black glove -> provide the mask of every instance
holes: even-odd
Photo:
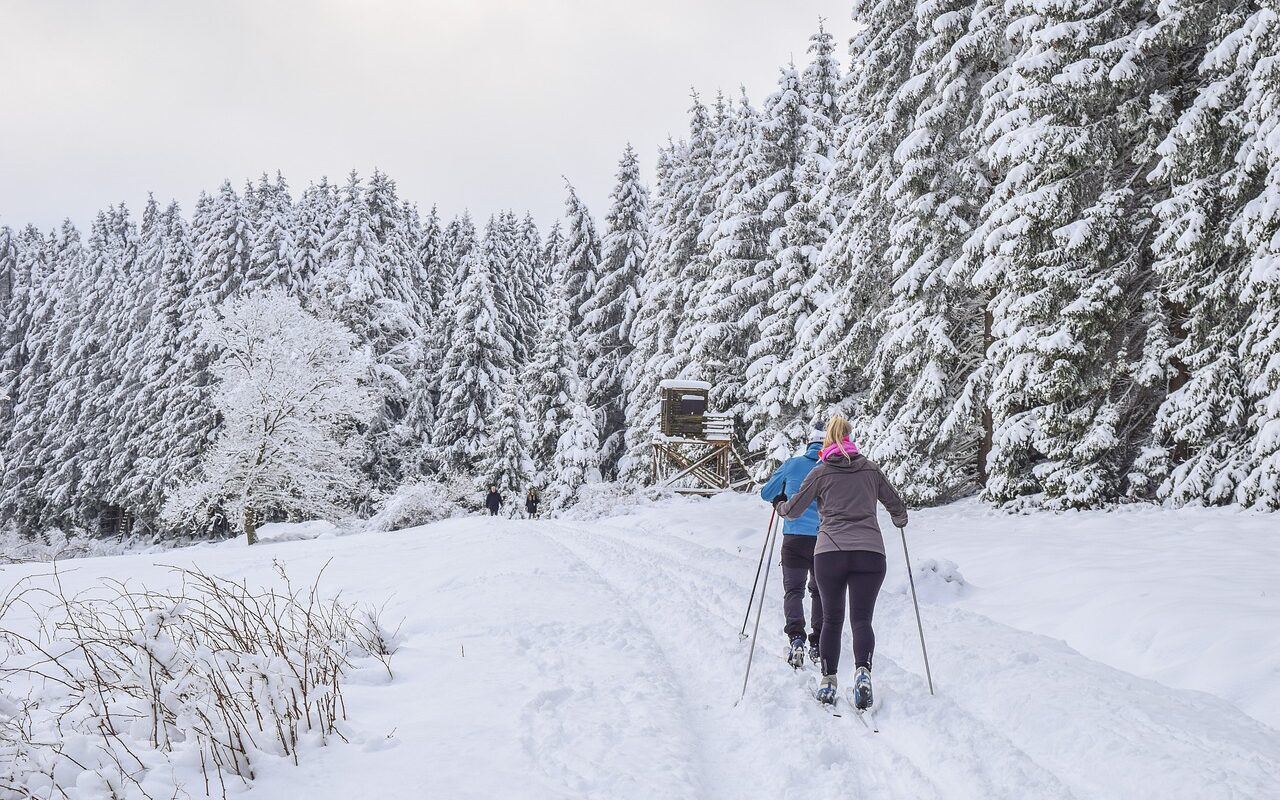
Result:
[[[780,504],[785,502],[789,499],[785,493],[780,493],[773,499],[772,504],[776,510]]]

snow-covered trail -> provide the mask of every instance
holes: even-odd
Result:
[[[998,797],[1263,797],[1272,790],[1280,761],[1280,735],[1215,697],[1170,689],[1088,660],[1058,641],[1015,630],[978,615],[944,607],[926,607],[940,695],[929,697],[918,657],[913,613],[907,596],[885,592],[876,613],[880,641],[876,673],[881,700],[881,733],[873,737],[852,717],[830,718],[805,698],[816,673],[796,674],[781,662],[781,637],[769,629],[744,703],[734,709],[746,648],[736,636],[752,574],[742,558],[659,532],[609,528],[595,523],[550,533],[623,593],[634,598],[637,616],[666,633],[665,660],[677,666],[687,694],[704,699],[694,706],[699,729],[713,732],[703,743],[708,759],[720,768],[707,796],[733,797],[743,784],[733,776],[750,775],[762,798],[787,794],[819,798],[857,796],[977,798]],[[782,604],[774,591],[766,601],[767,628],[778,628]]]
[[[599,521],[466,519],[395,533],[270,542],[251,549],[235,543],[149,555],[86,559],[64,565],[61,579],[72,592],[107,576],[158,585],[173,579],[163,565],[196,565],[212,573],[268,584],[275,559],[300,583],[330,563],[322,585],[350,600],[386,604],[385,618],[404,621],[393,681],[375,671],[356,673],[346,691],[351,743],[304,750],[300,766],[266,758],[247,797],[322,800],[352,797],[547,798],[982,798],[1268,798],[1280,773],[1280,733],[1217,696],[1165,686],[1092,660],[1055,639],[1007,626],[957,603],[927,602],[922,605],[938,696],[930,697],[924,682],[915,622],[895,541],[890,541],[890,576],[878,605],[876,671],[881,734],[873,735],[850,714],[832,718],[809,697],[817,671],[794,672],[784,663],[779,569],[772,569],[751,683],[745,700],[736,706],[749,645],[738,636],[759,552],[768,507],[745,497],[673,502],[632,514]],[[5,581],[46,571],[33,565],[3,568]],[[976,595],[995,608],[997,600],[979,586]],[[913,548],[913,556],[927,557],[932,546]],[[850,683],[847,656],[841,687]]]
[[[676,521],[663,531],[648,517],[594,522],[475,520],[362,540],[379,551],[341,556],[376,560],[383,587],[397,596],[389,612],[407,617],[394,683],[351,689],[353,724],[364,740],[311,756],[302,768],[271,769],[254,787],[253,796],[345,797],[355,795],[570,798],[1118,798],[1264,798],[1280,772],[1280,734],[1215,696],[1163,686],[1090,660],[1059,641],[1015,629],[956,607],[926,603],[924,611],[939,694],[931,698],[925,685],[909,596],[886,590],[877,609],[879,734],[874,736],[850,715],[830,717],[808,697],[816,671],[793,672],[782,660],[781,588],[774,568],[749,692],[735,707],[749,645],[737,636],[758,553],[705,543]]]

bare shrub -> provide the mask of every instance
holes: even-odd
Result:
[[[373,666],[390,674],[396,634],[383,628],[378,610],[360,608],[320,595],[319,580],[296,590],[279,562],[275,564],[282,588],[257,589],[195,569],[175,569],[181,584],[173,591],[138,590],[119,582],[69,597],[56,570],[45,587],[28,578],[0,601],[0,641],[5,651],[0,674],[0,798],[55,797],[170,798],[197,794],[226,797],[229,782],[253,780],[255,763],[267,755],[298,760],[300,747],[346,738],[342,678],[354,668]]]

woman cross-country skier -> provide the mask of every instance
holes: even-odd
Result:
[[[813,569],[814,550],[818,533],[819,517],[817,503],[811,503],[796,519],[786,520],[783,527],[781,567],[784,590],[785,633],[789,641],[788,664],[798,669],[804,665],[806,637],[803,601],[806,585],[811,599],[810,607],[811,633],[809,637],[809,656],[815,664],[819,661],[819,641],[823,619],[822,604]],[[817,466],[825,430],[819,425],[814,428],[805,452],[783,462],[762,488],[760,494],[767,502],[781,494],[796,493],[809,473]]]
[[[827,425],[819,465],[810,472],[794,496],[781,495],[773,501],[779,514],[788,519],[798,518],[816,499],[820,517],[814,564],[824,614],[820,645],[822,677],[815,697],[822,703],[835,703],[839,659],[847,593],[856,671],[853,698],[856,709],[871,708],[873,698],[870,674],[875,641],[872,626],[873,607],[886,574],[885,548],[876,517],[877,501],[888,510],[895,526],[906,527],[908,517],[904,503],[877,466],[863,456],[851,439],[851,427],[845,418],[836,414]]]
[[[497,516],[502,502],[502,498],[496,485],[490,485],[488,493],[486,497],[485,504],[489,511],[491,516]]]
[[[540,496],[535,488],[531,487],[528,491],[525,502],[527,513],[530,519],[538,517],[538,509],[540,501]]]

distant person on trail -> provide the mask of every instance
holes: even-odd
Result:
[[[537,518],[538,514],[538,509],[540,498],[535,488],[530,487],[526,496],[526,510],[529,518]]]
[[[817,664],[819,660],[819,643],[823,622],[823,607],[814,572],[814,551],[819,528],[818,504],[814,501],[797,518],[784,521],[781,551],[784,598],[785,632],[789,641],[788,664],[799,670],[804,664],[806,639],[803,597],[807,585],[810,597],[811,632],[808,638],[810,659]],[[798,492],[805,478],[818,464],[825,430],[819,425],[813,429],[805,452],[787,460],[777,469],[761,489],[760,494],[766,501]]]
[[[502,503],[502,499],[497,489],[496,485],[490,485],[488,493],[486,497],[485,504],[489,511],[491,516],[497,516]]]
[[[821,677],[816,696],[821,703],[835,703],[846,591],[848,596],[855,666],[854,707],[860,710],[872,707],[873,698],[870,674],[875,641],[872,620],[875,603],[886,573],[885,547],[876,517],[877,501],[888,510],[895,526],[905,527],[908,520],[906,506],[877,466],[864,457],[852,441],[850,423],[838,414],[827,423],[819,465],[811,471],[793,497],[780,496],[773,500],[778,513],[788,519],[800,518],[816,499],[820,518],[814,563],[824,614],[820,643]]]

